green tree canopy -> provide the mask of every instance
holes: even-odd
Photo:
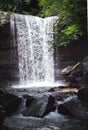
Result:
[[[87,32],[87,4],[86,6],[87,2],[86,0],[38,0],[40,1],[40,5],[42,8],[42,15],[43,17],[57,15],[58,17],[57,26],[55,28],[55,35],[56,39],[55,43],[57,46],[62,45],[66,45],[72,41],[75,40],[79,39],[86,36]]]
[[[38,14],[40,10],[39,11],[40,8],[38,4],[38,0],[0,0],[0,10],[10,12],[20,13],[25,14],[29,14],[38,15]]]
[[[54,29],[55,35],[55,43],[57,46],[62,45],[66,45],[72,41],[76,40],[80,40],[79,39],[86,36],[87,32],[87,0],[0,0],[0,10],[8,12],[8,11],[11,12],[26,14],[28,14],[40,16],[42,17],[55,16],[55,15],[58,16],[57,25]]]

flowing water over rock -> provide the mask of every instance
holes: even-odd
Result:
[[[58,112],[50,112],[48,115],[43,118],[37,118],[29,116],[29,117],[19,115],[8,117],[6,118],[4,124],[10,128],[12,128],[12,130],[76,130],[74,129],[79,130],[86,130],[88,129],[87,120],[78,120],[74,118],[70,118],[57,113]]]
[[[55,86],[57,85],[53,84],[55,81],[55,72],[54,67],[55,69],[54,54],[54,49],[52,44],[54,40],[53,31],[53,27],[55,23],[56,25],[57,16],[46,18],[45,19],[33,16],[27,16],[15,14],[14,14],[12,15],[11,16],[11,30],[13,38],[13,45],[15,49],[16,44],[17,46],[17,52],[14,51],[18,56],[19,79],[21,85],[17,85],[17,92],[16,89],[12,88],[12,93],[16,94],[17,96],[21,96],[23,99],[23,95],[27,93],[29,96],[29,92],[32,95],[37,96],[42,94],[44,97],[45,93],[45,89],[44,87],[46,86],[50,88]],[[27,108],[26,107],[25,103],[22,98],[22,103],[19,109],[15,115],[6,118],[4,124],[14,130],[75,130],[73,129],[80,130],[86,130],[85,123],[84,121],[68,117],[69,116],[64,116],[58,113],[57,108],[55,111],[51,111],[43,117],[41,118],[35,117],[31,115],[31,117],[29,114],[29,117],[25,116],[22,115],[22,111]],[[41,100],[38,100],[38,105],[40,104]],[[28,86],[27,90],[23,87]],[[41,86],[44,88],[39,88]],[[11,91],[8,88],[9,92]],[[43,89],[43,92],[40,90]],[[12,57],[13,61],[14,57]],[[23,89],[19,88],[22,87]],[[38,88],[35,87],[38,86]],[[62,100],[59,101],[62,102]]]
[[[24,83],[31,82],[29,83],[42,82],[54,82],[54,51],[53,46],[52,44],[54,39],[53,36],[53,27],[56,22],[57,18],[56,16],[52,17],[46,18],[45,19],[33,16],[27,16],[15,14],[11,16],[11,26],[13,34],[13,44],[17,44],[18,48],[18,55],[19,69],[19,73],[20,83]]]
[[[18,96],[21,97],[22,97],[22,101],[17,112],[15,114],[11,116],[6,118],[4,122],[4,125],[10,128],[12,128],[12,130],[75,130],[73,129],[80,130],[87,130],[88,128],[88,120],[86,119],[80,119],[73,117],[60,114],[59,115],[58,108],[54,111],[49,112],[48,114],[43,117],[35,117],[31,115],[32,116],[24,116],[22,115],[22,111],[24,111],[28,106],[26,106],[27,100],[24,100],[23,97],[25,96],[29,96],[35,98],[36,100],[39,99],[38,102],[38,106],[41,102],[41,98],[45,100],[44,101],[46,100],[46,98],[42,98],[42,96],[47,96],[51,95],[56,99],[54,100],[58,100],[58,104],[56,105],[63,103],[64,101],[62,100],[68,101],[72,100],[75,96],[71,94],[68,95],[68,93],[58,93],[57,91],[55,92],[51,92],[47,91],[51,89],[47,88],[30,88],[25,89],[20,88],[16,89],[17,88],[11,89],[11,87],[8,91],[11,93],[13,93]],[[59,97],[60,96],[64,99],[59,99]],[[40,108],[44,108],[44,106],[40,106]],[[75,107],[72,108],[72,103],[70,109],[72,109]],[[79,112],[81,108],[79,106]],[[36,106],[34,111],[35,112],[36,110]],[[31,109],[31,105],[29,104],[30,106]],[[75,109],[76,111],[76,106]],[[43,103],[45,104],[45,102]]]

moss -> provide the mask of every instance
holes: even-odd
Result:
[[[2,26],[8,23],[9,23],[10,19],[10,12],[4,12],[0,11],[0,26]]]

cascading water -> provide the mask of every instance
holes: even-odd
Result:
[[[38,83],[42,82],[46,84],[47,82],[54,83],[54,51],[52,43],[54,39],[53,36],[53,27],[56,22],[57,18],[57,16],[50,17],[46,18],[41,18],[34,16],[28,16],[16,14],[13,14],[11,17],[11,21],[13,21],[14,25],[12,25],[12,30],[15,30],[15,33],[12,34],[15,34],[16,40],[13,40],[17,42],[18,51],[19,69],[19,73],[20,83]],[[15,29],[13,29],[14,27],[15,25]]]
[[[8,89],[10,93],[13,93],[19,96],[22,96],[21,101],[22,101],[17,111],[14,115],[7,117],[4,121],[4,125],[9,127],[10,128],[18,130],[35,130],[33,129],[40,130],[48,129],[59,130],[61,129],[66,130],[72,130],[76,129],[78,130],[82,130],[86,129],[87,123],[86,117],[84,121],[84,117],[83,114],[87,115],[87,111],[85,114],[85,109],[80,105],[81,101],[77,101],[79,100],[77,96],[75,96],[75,100],[71,100],[74,99],[73,95],[73,93],[71,98],[69,92],[67,92],[63,94],[63,86],[60,94],[60,90],[55,88],[55,89],[54,93],[52,92],[49,97],[49,95],[50,89],[46,87],[45,89],[45,86],[51,87],[51,84],[54,88],[56,84],[57,83],[53,84],[55,82],[54,79],[54,51],[52,43],[54,39],[53,36],[53,25],[56,23],[57,17],[51,17],[43,19],[38,17],[32,16],[27,16],[15,14],[14,13],[11,17],[11,31],[13,38],[13,43],[11,47],[14,48],[12,53],[11,54],[15,53],[14,57],[10,58],[14,61],[11,63],[14,63],[18,65],[19,71],[19,77],[21,85],[14,86],[13,85],[11,90],[11,88]],[[36,113],[38,109],[39,106],[40,110],[39,112],[38,110],[38,114],[43,112],[50,111],[44,118],[43,117],[41,118],[29,116],[27,117],[22,114],[26,111],[24,110],[29,110],[29,107],[30,107],[30,109],[34,109],[32,113]],[[68,111],[70,112],[74,115],[74,118],[69,118],[69,116],[64,116],[60,114],[59,113],[59,106],[61,103],[65,105],[66,103],[68,106],[68,110],[70,110],[71,107],[73,111]],[[29,89],[19,89],[19,86],[21,87],[25,87],[24,83],[29,83],[27,87],[32,87],[30,83],[37,83],[38,85],[36,86],[40,87],[39,86],[38,82],[42,82],[41,87],[43,88],[35,88],[36,87],[34,84],[34,88]],[[52,105],[56,106],[56,109],[54,113],[50,109],[54,106],[50,106]],[[57,99],[58,94],[62,95],[61,97],[61,101]],[[34,102],[30,102],[30,97],[33,97]],[[79,117],[80,120],[76,119],[77,116],[82,118],[83,116],[83,120],[82,121]],[[49,99],[50,96],[53,98],[52,103]],[[57,56],[55,62],[58,61]],[[13,89],[13,87],[17,87],[17,89]],[[69,106],[73,104],[74,102],[74,106]],[[49,83],[50,84],[46,85],[48,81]],[[61,85],[61,83],[57,84],[57,85]],[[86,105],[81,104],[84,106]],[[28,106],[29,103],[30,106]],[[86,121],[86,123],[83,122]],[[67,102],[70,101],[72,102]],[[44,109],[45,106],[45,111]],[[79,110],[80,107],[80,112]]]

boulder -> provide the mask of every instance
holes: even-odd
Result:
[[[55,101],[54,97],[50,95],[48,99],[48,101],[44,114],[43,112],[43,116],[47,115],[49,112],[54,111],[55,111],[56,107],[55,105]]]
[[[23,96],[25,100],[26,98],[26,107],[29,107],[35,99],[31,96],[29,95],[24,94]]]
[[[84,87],[82,89],[81,87],[78,91],[78,97],[82,102],[87,103],[88,103],[88,88]]]
[[[64,104],[60,104],[58,108],[58,112],[61,114],[70,116],[74,117],[74,116],[71,112]]]
[[[56,90],[53,88],[51,88],[47,91],[50,92],[54,92]]]
[[[43,117],[49,113],[49,112],[54,111],[56,107],[55,106],[55,101],[54,97],[50,95],[51,96],[47,95],[43,95],[40,97],[36,97],[35,99],[29,107],[27,107],[27,108],[23,113],[24,116],[28,116],[39,117]]]
[[[84,103],[83,105],[80,100],[79,100],[77,96],[73,96],[71,99],[70,97],[63,102],[63,103],[58,106],[58,113],[69,116],[74,117],[78,119],[87,119],[88,121],[88,109],[85,105],[84,107]]]
[[[20,101],[20,99],[16,96],[12,94],[5,93],[5,94],[0,95],[0,106],[1,104],[6,112],[6,115],[10,115],[15,112],[19,105]]]
[[[1,87],[0,90],[0,95],[4,94],[4,91]]]
[[[88,72],[88,56],[87,56],[83,59],[82,64],[83,66],[85,71]]]
[[[82,63],[79,62],[77,63],[76,64],[72,66],[68,66],[68,67],[62,70],[62,75],[65,75],[66,82],[70,83],[71,84],[75,84],[76,86],[79,85],[83,84],[84,78],[83,66]]]

